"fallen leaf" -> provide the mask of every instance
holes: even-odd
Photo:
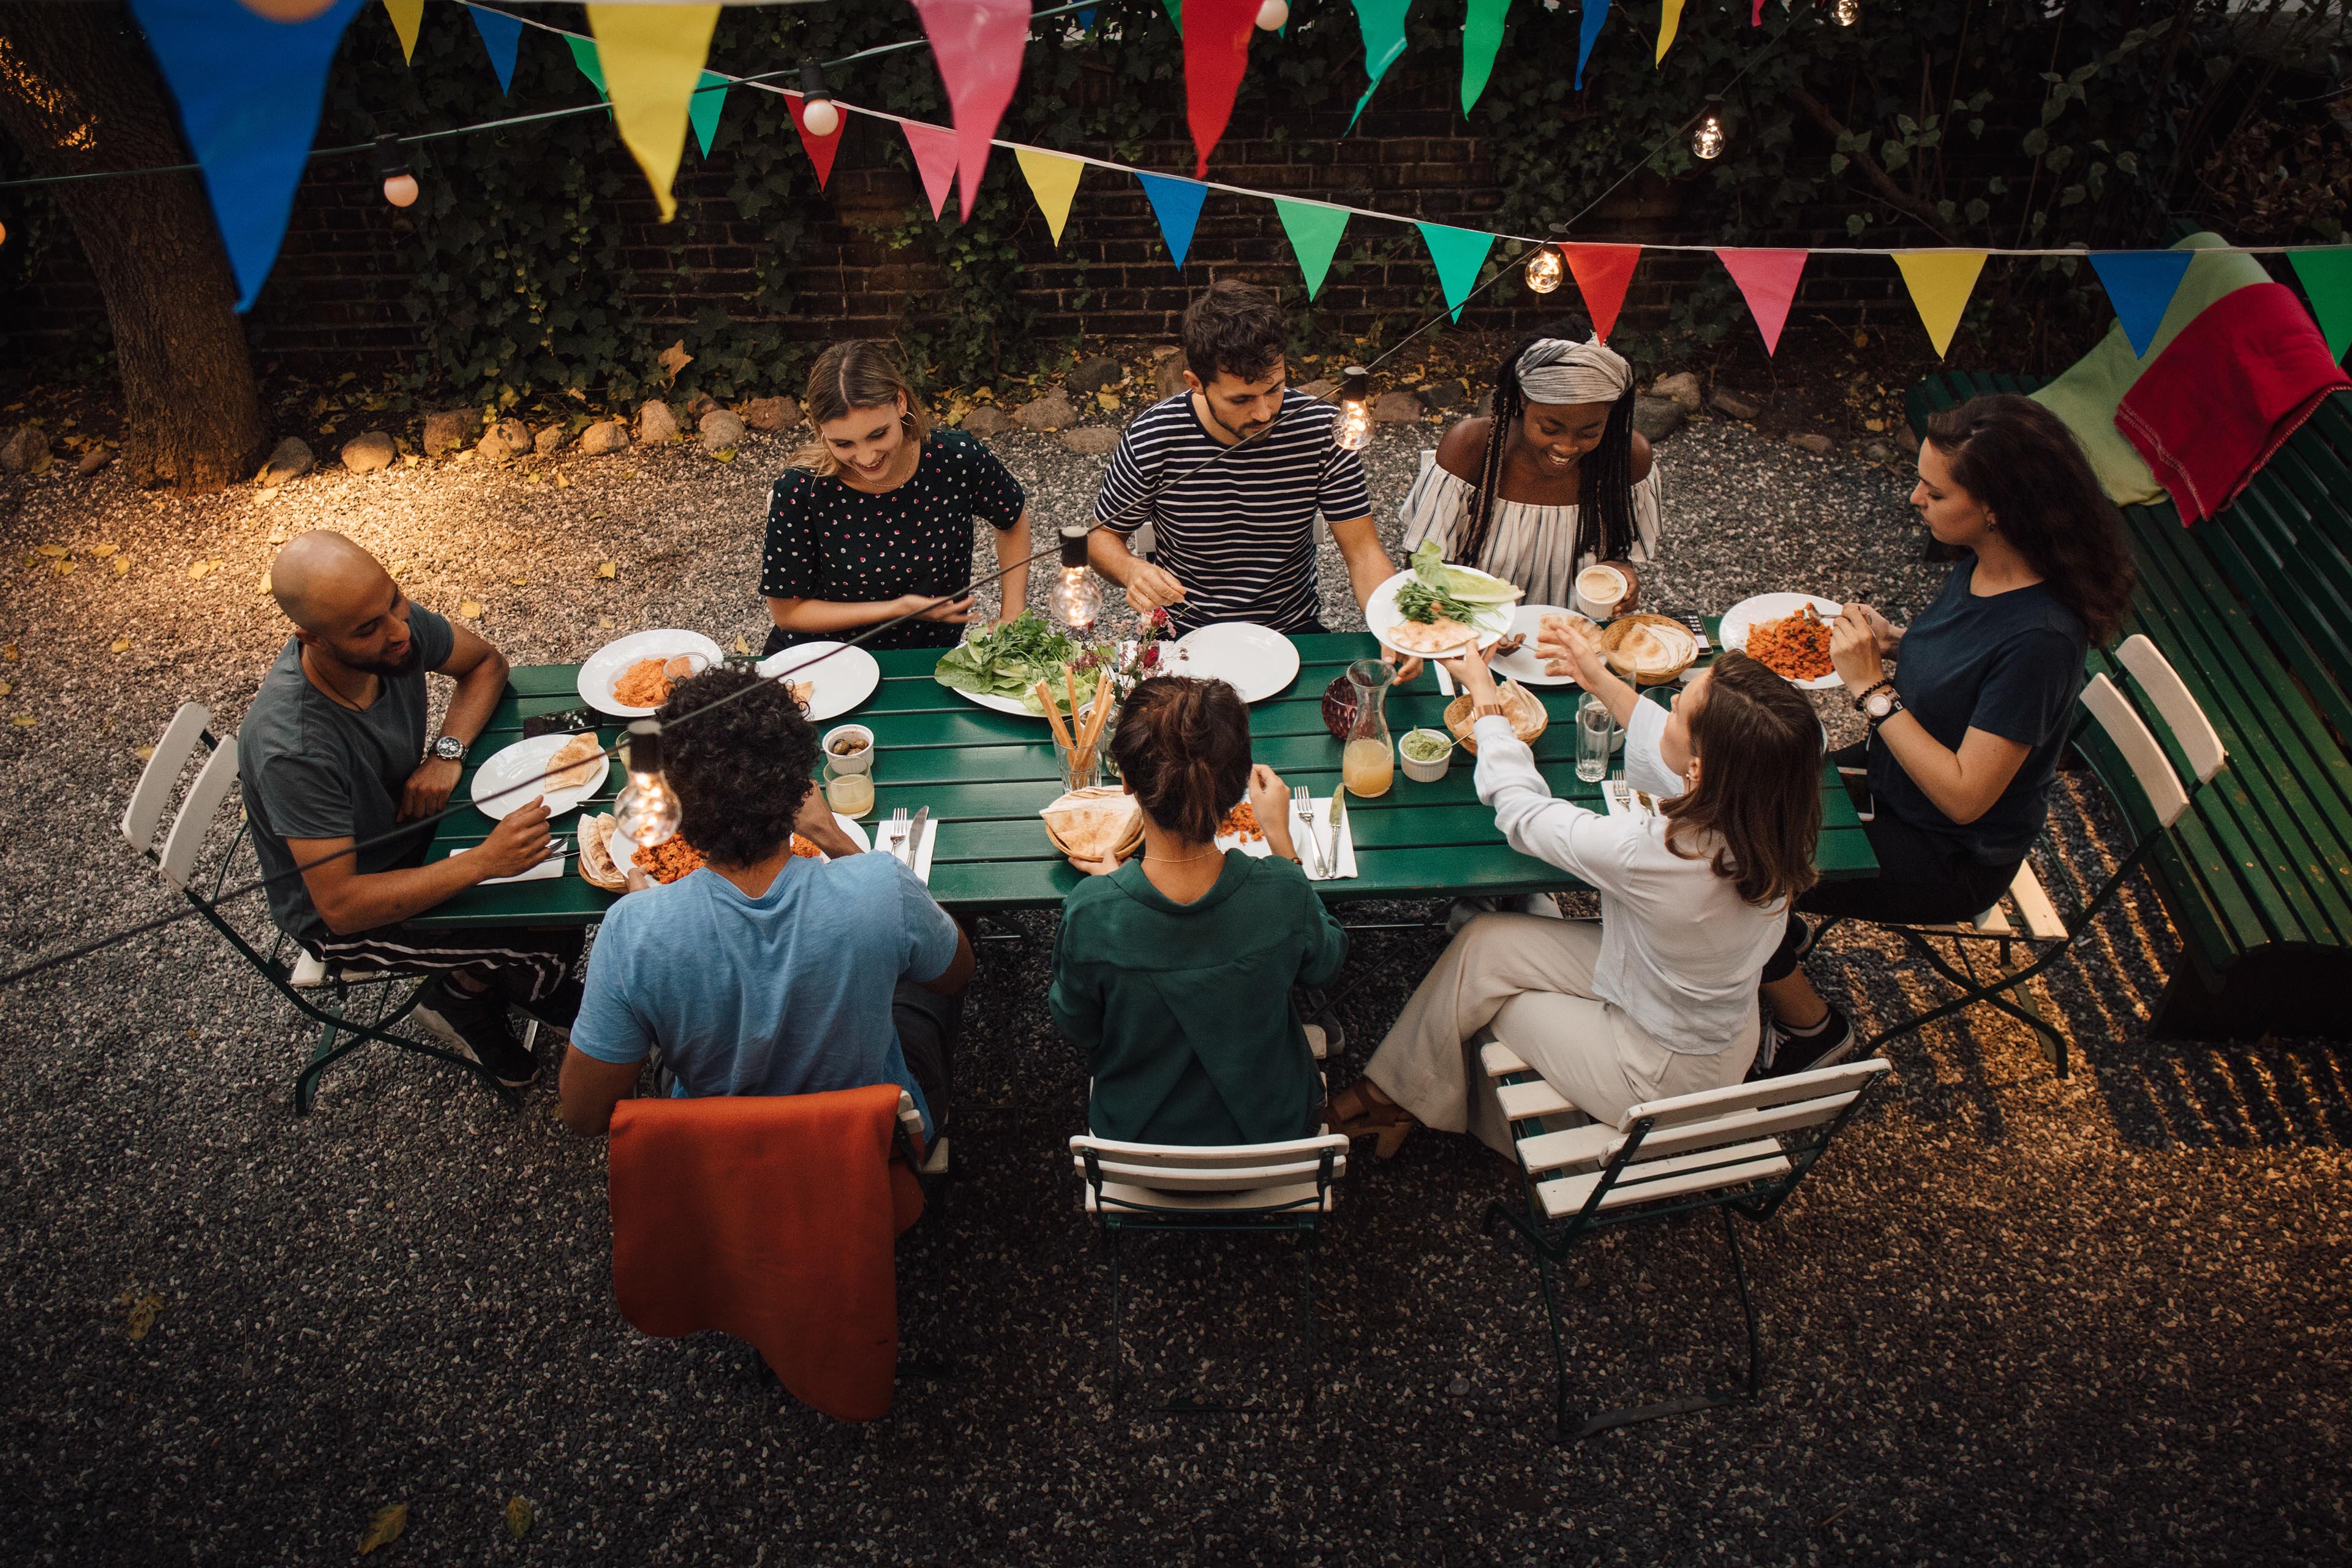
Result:
[[[506,1527],[511,1538],[519,1541],[526,1535],[534,1522],[534,1515],[530,1503],[519,1495],[509,1499],[506,1506],[504,1517]]]
[[[116,654],[121,654],[128,651],[131,647],[131,638],[127,636],[119,637],[110,644],[109,650]]]
[[[1096,395],[1098,405],[1107,411],[1117,411],[1122,403],[1117,393],[1105,389],[1098,390]]]
[[[198,581],[205,577],[211,569],[210,563],[202,560],[190,563],[186,574],[189,581]]]
[[[713,454],[716,460],[724,463],[730,463],[735,459],[737,453],[735,449],[730,447],[719,450]]]
[[[152,761],[155,753],[155,748],[152,745],[142,745],[134,749],[136,754],[143,763]]]
[[[614,623],[609,616],[604,616],[600,615],[598,618],[598,629],[613,629]],[[4,691],[0,695],[5,695]]]
[[[131,561],[127,555],[117,555],[112,562],[111,568],[113,574],[119,577],[127,575],[131,568]]]
[[[589,513],[591,521],[604,518],[606,514],[604,510],[599,510]]]
[[[560,471],[554,475],[552,482],[555,488],[571,488],[572,482],[566,475]]]
[[[261,502],[267,502],[273,501],[279,493],[279,487],[269,487],[257,491],[257,501]]]
[[[0,662],[14,663],[19,662],[20,657],[18,647],[14,641],[0,645]]]
[[[746,637],[739,634],[734,645],[734,651],[739,655],[748,655],[751,651],[750,646]]]
[[[127,1321],[127,1338],[133,1342],[142,1341],[152,1330],[157,1315],[165,1304],[160,1295],[151,1294],[130,1304]]]
[[[615,579],[617,574],[617,563],[607,559],[600,564],[595,574],[598,579],[606,580]]]
[[[473,449],[466,449],[457,453],[449,459],[452,463],[460,464],[470,462],[475,455]]]
[[[13,693],[14,689],[13,682],[5,681],[0,681],[0,697],[5,697]]]
[[[257,589],[258,593],[267,595],[272,592],[272,573],[266,568],[258,579]]]
[[[358,1545],[358,1554],[365,1555],[397,1540],[404,1530],[407,1514],[407,1505],[400,1503],[387,1506],[377,1512]]]
[[[53,455],[45,451],[37,456],[30,466],[30,472],[37,476],[46,473],[54,462]]]
[[[111,543],[100,543],[88,547],[88,553],[95,557],[103,558],[113,555],[119,547]]]
[[[68,559],[57,561],[51,563],[53,574],[60,577],[70,574],[78,568],[79,563]]]
[[[682,338],[669,348],[663,351],[657,355],[657,361],[666,371],[667,379],[674,384],[677,374],[688,364],[693,362],[693,356],[685,352]]]
[[[462,599],[458,607],[458,613],[461,617],[470,619],[478,619],[483,613],[483,605],[467,597],[467,599]]]
[[[510,579],[511,585],[520,587],[527,585],[527,579],[521,576],[517,576]]]
[[[26,714],[19,714],[12,717],[11,723],[19,727],[32,727],[37,723],[37,720],[33,715]]]
[[[1881,418],[1871,418],[1864,421],[1865,429],[1874,432],[1881,432],[1886,428],[1886,422]]]
[[[52,543],[45,543],[37,547],[37,553],[54,559],[65,559],[71,553],[67,548]]]
[[[623,475],[623,479],[634,479],[638,476],[638,470],[634,468],[625,471]]]

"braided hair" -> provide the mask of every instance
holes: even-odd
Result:
[[[1612,405],[1600,445],[1584,458],[1578,471],[1582,489],[1570,561],[1581,560],[1589,550],[1599,560],[1628,559],[1636,537],[1632,497],[1634,392],[1632,385]],[[1571,317],[1538,331],[1514,346],[1497,367],[1494,380],[1492,411],[1478,477],[1463,501],[1463,515],[1454,531],[1453,563],[1476,567],[1487,543],[1511,433],[1521,426],[1528,401],[1519,383],[1518,362],[1527,352],[1546,338],[1581,342],[1592,336],[1590,326],[1581,317]]]

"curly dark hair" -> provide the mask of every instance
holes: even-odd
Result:
[[[665,773],[681,805],[680,836],[715,864],[735,868],[755,864],[788,843],[795,817],[810,788],[821,757],[818,734],[782,684],[740,667],[720,666],[677,683],[658,712]],[[698,710],[723,700],[726,705],[698,717]]]
[[[1182,315],[1180,336],[1188,369],[1207,387],[1222,372],[1245,383],[1263,380],[1285,368],[1288,322],[1271,292],[1233,279],[1220,279],[1192,301]]]
[[[1984,395],[1928,416],[1925,437],[1949,465],[1953,481],[1990,512],[2000,529],[2063,605],[2079,618],[2095,647],[2110,643],[2122,625],[2137,577],[2119,511],[2103,490],[2074,434],[2051,409],[2023,395]]]
[[[1221,680],[1170,676],[1139,682],[1120,708],[1110,748],[1126,784],[1153,822],[1188,846],[1212,843],[1225,811],[1245,795],[1252,765],[1248,710],[1234,688]]]
[[[1569,560],[1580,561],[1589,549],[1601,561],[1628,559],[1636,535],[1632,496],[1634,391],[1631,385],[1612,405],[1600,443],[1587,458],[1581,473],[1583,493],[1592,503],[1579,506],[1577,539],[1570,542]],[[1586,341],[1594,334],[1583,317],[1571,315],[1538,330],[1513,346],[1494,374],[1491,416],[1478,478],[1464,500],[1464,516],[1454,531],[1454,563],[1476,567],[1487,542],[1508,444],[1523,420],[1528,401],[1517,379],[1517,362],[1536,342],[1548,338]]]

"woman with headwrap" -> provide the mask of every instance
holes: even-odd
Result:
[[[1614,565],[1627,577],[1628,593],[1617,610],[1631,610],[1639,586],[1635,563],[1651,558],[1661,526],[1659,484],[1646,439],[1633,428],[1633,376],[1631,365],[1574,318],[1524,341],[1497,366],[1491,415],[1465,418],[1450,428],[1401,510],[1408,552],[1428,538],[1438,541],[1449,561],[1489,572],[1524,589],[1528,603],[1569,605],[1575,574],[1595,563]]]

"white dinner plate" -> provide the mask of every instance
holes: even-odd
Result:
[[[1287,689],[1297,675],[1301,662],[1294,644],[1284,635],[1255,623],[1222,623],[1198,628],[1175,641],[1163,655],[1154,673],[1223,680],[1237,690],[1246,704],[1260,702]]]
[[[578,689],[583,700],[601,712],[618,717],[640,718],[651,715],[656,709],[621,704],[613,698],[613,684],[634,664],[644,659],[698,653],[713,667],[723,661],[724,652],[715,641],[698,632],[677,628],[655,628],[622,637],[593,652],[579,669]]]
[[[978,693],[958,688],[947,688],[968,700],[991,710],[1019,718],[1031,718],[1044,721],[1043,715],[1028,710],[1022,699],[1000,695]]]
[[[625,877],[631,867],[635,847],[634,843],[621,831],[617,825],[608,843],[608,849],[614,864]],[[835,821],[862,851],[870,848],[870,840],[865,827],[856,819],[835,813]],[[830,858],[820,852],[818,859],[829,863]]]
[[[867,650],[831,640],[797,644],[767,658],[753,667],[761,677],[772,678],[791,670],[790,679],[814,682],[816,688],[806,711],[811,721],[824,721],[849,712],[877,689],[881,677],[878,663]]]
[[[1397,605],[1396,591],[1414,575],[1409,571],[1398,574],[1379,585],[1364,606],[1367,626],[1382,645],[1408,658],[1426,658],[1430,656],[1402,647],[1391,641],[1387,634],[1405,619]],[[1491,647],[1511,629],[1515,605],[1504,603],[1483,611],[1472,623],[1479,634],[1476,646],[1482,649]]]
[[[1725,649],[1744,649],[1749,626],[1786,617],[1810,603],[1824,621],[1842,614],[1842,605],[1825,598],[1790,591],[1755,595],[1739,602],[1722,615],[1718,645]],[[1834,671],[1823,677],[1791,682],[1800,689],[1812,690],[1831,689],[1843,684]]]
[[[526,786],[543,776],[548,762],[572,736],[558,733],[530,738],[504,747],[485,759],[471,779],[472,802],[487,816],[498,820],[526,805],[532,797]],[[544,793],[543,796],[551,819],[574,809],[598,793],[610,779],[617,759],[609,757],[594,781],[578,787]]]
[[[1573,674],[1547,674],[1544,660],[1536,653],[1540,619],[1545,616],[1576,614],[1561,606],[1544,605],[1520,605],[1513,616],[1510,631],[1524,637],[1522,647],[1495,658],[1490,667],[1499,675],[1516,679],[1528,686],[1573,686],[1578,684]]]

